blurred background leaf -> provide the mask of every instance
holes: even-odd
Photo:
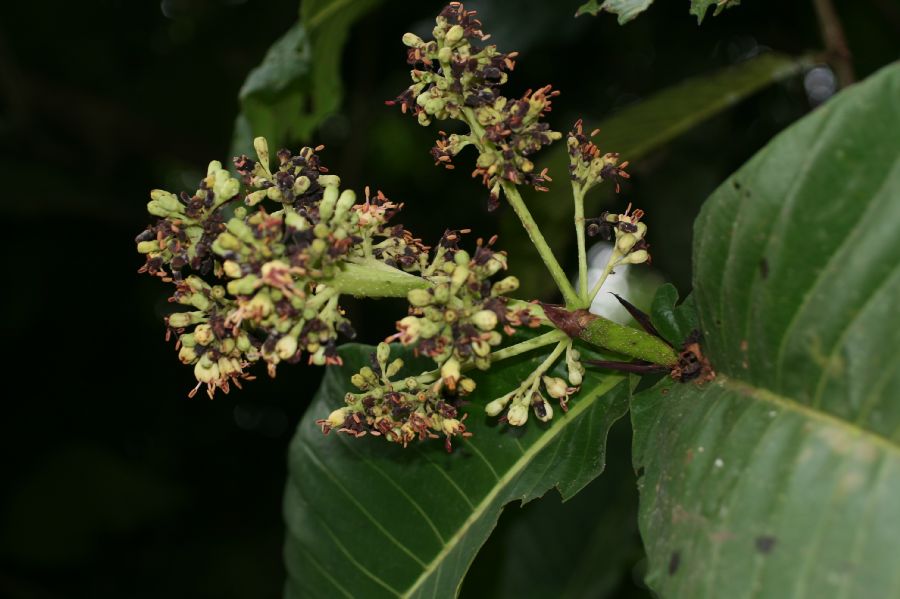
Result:
[[[596,0],[590,0],[578,8],[576,15],[588,14],[595,16],[602,10],[618,15],[618,24],[623,25],[635,18],[652,4],[654,0],[607,0],[600,2]],[[699,24],[702,22],[709,8],[714,6],[714,15],[718,15],[723,9],[740,5],[740,0],[691,0],[690,13],[696,16]]]

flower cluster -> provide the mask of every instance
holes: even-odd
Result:
[[[352,262],[379,263],[411,271],[421,270],[428,262],[427,248],[401,227],[387,224],[400,207],[379,193],[358,204],[354,192],[340,189],[340,178],[326,172],[313,148],[303,148],[296,156],[285,149],[277,153],[277,168],[271,169],[268,146],[262,137],[255,141],[258,161],[242,156],[234,160],[241,179],[234,178],[214,160],[194,195],[153,190],[147,211],[161,218],[137,237],[138,251],[147,257],[142,269],[176,286],[171,301],[194,309],[167,316],[168,333],[176,335],[180,361],[192,365],[198,382],[191,395],[205,384],[211,397],[218,388],[228,393],[230,386],[250,377],[244,368],[262,359],[273,377],[279,362],[298,362],[305,353],[313,364],[340,363],[335,344],[339,334],[353,338],[354,331],[339,305],[340,292],[334,283],[344,266]],[[278,209],[269,213],[262,203],[265,199],[277,203]],[[231,206],[242,198],[244,205]]]
[[[569,169],[571,178],[580,188],[582,193],[586,193],[590,188],[605,180],[615,181],[617,193],[620,189],[620,179],[626,179],[631,178],[625,170],[629,162],[618,163],[619,153],[609,153],[601,154],[599,149],[591,140],[600,130],[595,130],[589,135],[584,134],[582,121],[579,119],[567,136],[567,146],[570,162]]]
[[[409,47],[407,61],[414,67],[411,73],[413,84],[388,105],[399,104],[402,110],[416,115],[420,124],[429,125],[433,119],[441,120],[452,119],[462,121],[471,131],[464,135],[442,135],[432,150],[436,162],[452,168],[451,159],[466,146],[473,145],[480,152],[473,175],[481,178],[490,191],[490,209],[497,207],[503,183],[530,185],[543,191],[548,180],[546,170],[537,173],[529,156],[563,136],[540,119],[551,110],[551,100],[560,93],[546,86],[534,91],[529,90],[520,99],[510,99],[500,94],[499,87],[507,81],[509,71],[514,68],[517,53],[502,53],[493,45],[479,46],[487,39],[473,11],[466,11],[461,3],[451,2],[437,17],[432,40],[427,42],[410,33],[403,36],[403,43]]]
[[[465,415],[459,418],[458,407],[442,394],[443,380],[427,373],[418,377],[408,377],[398,380],[393,380],[403,367],[403,361],[398,358],[390,361],[390,346],[386,343],[380,343],[373,357],[372,365],[364,367],[350,379],[362,393],[348,393],[345,398],[346,406],[335,410],[326,418],[316,422],[326,434],[332,430],[358,437],[370,434],[404,446],[416,439],[438,438],[442,434],[445,438],[445,446],[450,452],[452,438],[456,436],[469,436],[464,423]],[[461,396],[475,388],[471,379],[463,379],[457,390]]]
[[[453,393],[461,380],[461,365],[467,362],[484,371],[490,367],[492,349],[499,345],[503,338],[501,332],[511,335],[517,326],[536,327],[542,322],[532,311],[533,306],[519,302],[511,305],[506,295],[517,289],[519,284],[515,277],[509,276],[492,283],[490,278],[507,268],[506,254],[492,250],[495,237],[486,244],[480,238],[472,255],[458,247],[459,232],[447,231],[441,241],[433,259],[422,275],[433,284],[428,288],[411,290],[407,295],[410,305],[410,314],[397,323],[398,333],[392,336],[405,345],[414,344],[417,352],[431,357],[440,367],[442,379],[447,390]]]
[[[600,234],[606,239],[614,239],[615,243],[610,259],[612,266],[620,264],[639,264],[650,261],[649,245],[646,241],[647,224],[640,222],[645,213],[639,209],[631,210],[631,203],[622,214],[603,212],[600,217],[585,220],[588,224],[587,231],[589,235],[594,236]]]

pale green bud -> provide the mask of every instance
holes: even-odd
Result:
[[[256,151],[259,162],[265,171],[270,174],[269,166],[270,162],[269,147],[266,138],[262,137],[256,137],[253,142],[254,147]]]
[[[303,231],[307,229],[309,225],[308,221],[298,213],[291,211],[286,214],[284,222],[287,226],[299,231]]]
[[[225,274],[227,276],[234,279],[242,276],[242,271],[240,265],[236,262],[232,260],[226,260],[223,264],[223,271]]]
[[[351,383],[355,386],[361,390],[365,390],[369,386],[366,380],[363,376],[358,373],[351,376]]]
[[[535,393],[533,400],[532,405],[536,418],[542,422],[547,422],[553,418],[553,409],[549,402],[543,397],[539,393]]]
[[[202,317],[202,312],[183,312],[181,313],[176,313],[170,314],[167,318],[167,323],[170,328],[183,328],[195,323],[198,322],[198,318]]]
[[[394,376],[400,371],[404,364],[403,359],[397,358],[390,363],[387,367],[386,372],[387,377],[390,378]]]
[[[326,187],[332,186],[335,187],[339,187],[341,182],[340,176],[330,174],[326,175],[323,174],[319,176],[317,180],[320,185]]]
[[[515,394],[515,391],[511,391],[505,395],[490,402],[485,406],[485,411],[487,415],[493,417],[499,415],[505,408]]]
[[[204,346],[208,345],[215,339],[214,334],[210,325],[205,323],[197,326],[194,330],[194,337],[197,343]]]
[[[137,244],[137,251],[142,254],[147,254],[160,251],[159,242],[155,240],[151,240],[149,241],[142,241]]]
[[[259,281],[258,276],[252,273],[240,278],[230,281],[226,285],[227,291],[232,295],[248,295],[252,293],[257,289]]]
[[[463,38],[465,31],[462,26],[457,24],[451,27],[447,32],[445,36],[445,42],[448,44],[455,44]]]
[[[298,346],[297,338],[290,335],[287,335],[278,340],[275,346],[275,352],[278,357],[283,360],[289,359],[296,354]]]
[[[570,394],[571,390],[562,378],[556,377],[543,376],[542,380],[549,396],[555,399],[558,399],[566,397]]]
[[[344,407],[335,410],[331,412],[326,420],[326,424],[331,428],[335,428],[343,426],[343,425],[351,411],[348,407]]]
[[[197,363],[194,369],[194,373],[197,380],[203,383],[210,383],[219,380],[220,374],[218,365],[210,360],[205,354]]]
[[[403,35],[402,39],[402,43],[408,47],[414,48],[418,48],[424,45],[424,41],[418,36],[412,33],[407,32]]]
[[[283,192],[277,187],[273,186],[266,189],[266,197],[274,201],[281,201],[283,198]]]
[[[443,46],[438,52],[438,58],[440,62],[445,63],[450,62],[452,55],[452,49],[447,46]]]
[[[497,327],[498,321],[497,314],[491,310],[481,310],[472,315],[471,319],[473,324],[480,329],[484,331],[490,331]]]
[[[254,206],[262,201],[267,198],[268,189],[261,189],[248,194],[245,198],[245,203],[250,206]]]
[[[455,357],[451,357],[445,361],[440,370],[443,382],[450,391],[454,391],[461,375],[459,362]]]
[[[178,211],[180,212],[183,207],[175,195],[168,191],[157,189],[153,189],[150,194],[151,200],[156,202],[158,206],[168,211]]]
[[[389,358],[390,354],[390,345],[384,342],[378,344],[376,351],[376,358],[379,365],[385,364]]]
[[[519,288],[519,280],[514,276],[508,276],[494,284],[491,291],[493,296],[505,295],[514,291]]]
[[[309,188],[311,184],[310,180],[307,176],[303,175],[295,179],[292,189],[296,195],[300,195],[306,192]]]
[[[621,260],[622,263],[629,264],[640,264],[646,262],[649,258],[649,253],[645,250],[642,249],[631,252],[628,256]]]
[[[521,403],[516,403],[510,407],[507,413],[507,420],[510,425],[515,426],[521,426],[525,424],[528,418],[529,412],[528,407]]]
[[[193,347],[182,345],[178,353],[178,357],[181,362],[185,364],[192,364],[197,360],[197,356],[196,352]]]
[[[419,307],[423,307],[430,304],[433,296],[427,289],[414,289],[407,293],[407,299],[412,306]]]
[[[464,395],[470,394],[474,391],[476,387],[476,382],[472,379],[467,377],[463,377],[458,384],[459,392]]]
[[[620,253],[625,254],[631,251],[632,248],[638,240],[634,234],[626,233],[618,236],[616,243],[616,248]]]

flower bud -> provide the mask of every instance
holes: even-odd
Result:
[[[637,239],[635,235],[631,233],[626,233],[621,235],[620,235],[616,241],[616,248],[621,254],[626,254],[630,251],[637,241]]]
[[[321,186],[325,187],[329,187],[331,186],[336,187],[340,187],[341,180],[339,176],[335,175],[328,174],[328,175],[323,174],[318,177],[317,181]]]
[[[240,265],[236,262],[232,260],[226,260],[223,264],[223,271],[225,275],[229,277],[234,279],[242,277],[242,271]]]
[[[462,26],[457,24],[451,27],[447,32],[445,36],[445,42],[448,44],[455,44],[463,38],[465,31]]]
[[[205,355],[195,364],[194,373],[197,380],[203,383],[209,383],[217,381],[220,377],[219,366]]]
[[[170,314],[167,318],[167,323],[170,328],[183,328],[188,326],[194,322],[193,313],[189,312],[185,312],[181,313],[176,313]]]
[[[253,142],[254,148],[256,151],[260,164],[265,171],[265,172],[270,174],[269,165],[270,157],[268,144],[266,138],[262,137],[256,137]]]
[[[424,41],[418,36],[412,33],[407,32],[403,35],[402,39],[402,43],[408,47],[414,48],[418,48],[424,45]]]
[[[182,206],[175,195],[170,192],[158,189],[153,189],[150,194],[151,200],[166,211],[181,211]]]
[[[386,374],[388,378],[390,378],[396,375],[402,368],[404,364],[403,359],[397,358],[387,365]]]
[[[300,195],[304,193],[310,188],[311,182],[309,178],[303,175],[296,178],[292,186],[292,190],[296,195]]]
[[[463,377],[458,383],[458,387],[460,394],[465,395],[472,393],[476,388],[476,382],[472,379],[467,377]]]
[[[381,365],[385,364],[389,358],[390,354],[390,344],[383,342],[378,344],[376,351],[376,356],[377,362]]]
[[[492,295],[496,296],[508,294],[519,288],[519,280],[514,276],[508,276],[493,285],[491,291]]]
[[[142,241],[137,243],[137,251],[142,254],[147,254],[160,251],[159,242],[155,240],[150,240],[148,241]]]
[[[415,307],[423,307],[429,305],[433,298],[432,294],[426,289],[414,289],[407,293],[407,298],[410,304]]]
[[[357,373],[351,376],[351,383],[355,386],[361,390],[368,389],[369,385],[365,378],[361,374]]]
[[[642,249],[630,253],[630,254],[621,260],[622,263],[631,264],[640,264],[648,261],[649,255],[647,251]]]
[[[484,331],[490,331],[496,328],[498,321],[497,314],[491,310],[481,310],[472,315],[471,320],[475,326]]]
[[[209,345],[214,339],[214,335],[212,328],[209,324],[199,324],[194,330],[194,337],[197,343],[204,346]]]
[[[451,436],[455,435],[459,433],[462,427],[461,423],[458,419],[452,418],[445,418],[441,424],[442,429],[445,434]]]
[[[420,319],[413,316],[408,316],[395,323],[400,334],[399,337],[400,342],[404,345],[408,345],[415,342],[420,337]]]
[[[553,418],[553,408],[545,398],[536,392],[534,395],[532,402],[532,407],[537,418],[542,422],[547,422]]]
[[[452,49],[447,46],[443,46],[438,52],[438,60],[443,63],[451,62],[452,54]]]
[[[351,410],[346,407],[333,410],[326,419],[326,424],[331,428],[337,428],[343,426]]]
[[[440,370],[443,382],[451,392],[454,391],[461,375],[459,362],[455,357],[451,357],[445,361]]]
[[[182,345],[178,353],[178,357],[181,362],[185,364],[190,364],[194,363],[197,359],[197,355],[195,349],[186,345]]]
[[[275,353],[281,360],[287,360],[291,358],[296,354],[298,346],[297,338],[290,335],[288,335],[281,338],[275,345]]]
[[[246,195],[245,200],[246,205],[250,206],[254,206],[262,201],[267,198],[267,189],[262,189],[250,193]]]
[[[507,413],[507,420],[510,425],[515,426],[520,426],[524,425],[528,418],[528,406],[522,403],[516,403],[510,407]]]
[[[558,399],[565,397],[569,394],[569,388],[565,381],[561,378],[557,377],[542,376],[542,380],[547,391],[551,398]]]
[[[493,400],[485,406],[485,411],[487,415],[493,417],[499,415],[505,408],[516,392],[512,391],[501,397]]]

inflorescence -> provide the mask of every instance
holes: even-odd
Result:
[[[320,163],[316,148],[304,147],[296,154],[280,149],[273,164],[265,138],[255,139],[256,160],[242,155],[233,161],[238,178],[213,160],[194,194],[152,190],[148,211],[159,219],[136,238],[138,251],[147,258],[141,270],[175,286],[170,301],[188,308],[167,316],[167,338],[174,335],[180,361],[193,367],[197,383],[190,396],[205,385],[209,396],[253,378],[247,368],[261,360],[273,378],[280,363],[340,364],[337,338],[356,335],[340,304],[341,294],[379,295],[363,284],[359,269],[375,272],[375,278],[392,276],[392,295],[407,295],[409,314],[397,322],[397,332],[379,345],[369,364],[351,378],[359,392],[346,394],[345,405],[318,422],[324,433],[334,430],[355,436],[370,434],[405,446],[414,440],[444,436],[448,448],[453,437],[470,435],[459,412],[461,399],[475,390],[475,381],[465,374],[471,369],[488,370],[492,361],[555,343],[548,357],[518,387],[485,405],[486,413],[520,427],[532,413],[545,423],[554,416],[548,397],[557,401],[562,411],[583,383],[584,367],[572,340],[557,330],[503,349],[503,340],[518,329],[552,324],[538,305],[508,298],[520,284],[514,276],[500,277],[507,268],[507,254],[494,249],[496,238],[478,240],[472,253],[458,247],[464,231],[447,231],[434,248],[427,247],[402,226],[389,223],[402,206],[367,188],[362,202]],[[458,120],[468,127],[468,134],[442,135],[431,151],[436,163],[453,169],[452,159],[467,145],[477,149],[474,174],[490,189],[489,210],[497,207],[502,189],[531,236],[565,296],[568,280],[545,244],[514,186],[525,184],[542,191],[550,179],[545,170],[538,172],[529,156],[563,136],[542,121],[558,92],[546,86],[511,100],[499,93],[518,56],[481,43],[488,39],[474,13],[453,1],[438,15],[430,42],[408,33],[404,37],[413,84],[393,102],[427,126],[433,120]],[[617,153],[601,153],[578,121],[566,139],[577,209],[586,191],[604,180],[618,182],[629,177]],[[603,278],[619,264],[649,261],[641,210],[591,218],[577,217],[581,260],[584,256],[583,232],[615,237],[615,248]],[[402,360],[390,358],[392,340],[435,362],[434,370],[401,378]],[[574,297],[588,305],[603,281]],[[548,373],[561,358],[567,366],[566,380]]]

